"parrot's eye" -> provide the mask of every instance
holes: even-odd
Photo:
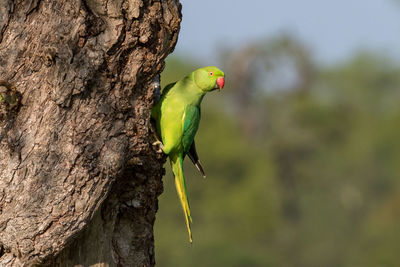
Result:
[[[213,76],[214,73],[213,72],[209,72],[209,76]]]

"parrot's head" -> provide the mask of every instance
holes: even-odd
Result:
[[[221,91],[224,86],[225,81],[224,76],[225,78],[225,75],[221,70],[214,66],[207,66],[209,67],[204,67],[196,70],[195,72],[194,70],[194,78],[195,84],[199,87],[205,92],[214,91],[212,90],[218,89]]]

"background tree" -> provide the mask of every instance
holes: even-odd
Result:
[[[64,266],[75,264],[87,265],[100,263],[112,266],[154,266],[153,229],[158,196],[162,191],[162,161],[151,148],[148,129],[150,108],[153,102],[153,78],[163,69],[165,57],[173,50],[177,40],[181,16],[179,1],[171,0],[152,1],[130,0],[113,1],[93,0],[52,1],[46,0],[22,1],[0,0],[0,79],[12,85],[1,88],[0,149],[0,266],[42,264]]]

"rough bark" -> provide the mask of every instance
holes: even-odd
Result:
[[[165,58],[173,49],[177,40],[181,16],[179,0],[144,1],[140,0],[40,0],[22,1],[0,0],[0,79],[11,85],[0,87],[0,212],[0,266],[29,266],[36,265],[69,266],[77,265],[86,266],[97,264],[107,266],[154,266],[153,225],[157,208],[157,197],[162,191],[163,158],[155,153],[150,144],[152,139],[148,129],[150,112],[153,101],[153,78],[162,70]]]

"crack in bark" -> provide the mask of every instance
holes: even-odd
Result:
[[[29,6],[26,12],[24,13],[26,13],[26,17],[27,17],[34,11],[39,9],[39,7],[41,0],[30,0]]]
[[[10,17],[10,14],[12,14],[14,8],[14,4],[13,1],[4,0],[0,1],[1,5],[6,7],[6,12],[3,13],[3,16],[7,17],[3,19],[3,25],[1,25],[1,20],[0,23],[0,45],[2,42],[4,33],[6,30],[8,26]],[[1,2],[6,2],[5,4]]]

